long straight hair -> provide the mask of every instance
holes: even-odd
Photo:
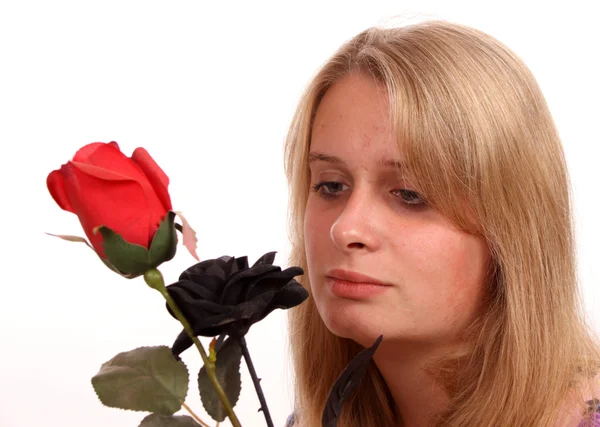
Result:
[[[400,28],[387,29],[369,28],[343,45],[324,65],[309,84],[297,108],[286,142],[285,167],[290,190],[289,230],[292,248],[289,262],[307,269],[303,231],[304,216],[309,190],[308,158],[312,124],[321,99],[332,84],[353,72],[365,73],[387,89],[394,132],[403,158],[430,204],[463,230],[486,238],[494,263],[484,311],[464,334],[470,351],[462,354],[450,354],[430,369],[450,395],[449,407],[430,421],[433,426],[473,427],[478,426],[548,427],[554,425],[565,407],[584,413],[582,383],[590,381],[600,363],[600,351],[592,329],[587,325],[578,288],[569,178],[559,136],[537,82],[522,60],[496,39],[471,27],[439,21],[431,21]],[[312,298],[288,314],[294,372],[297,423],[303,427],[320,427],[320,417],[332,384],[360,347],[352,341],[335,336],[325,327]],[[372,427],[393,426],[396,415],[392,397],[378,369],[373,366],[352,400],[346,403],[339,427]],[[310,284],[306,274],[301,280],[310,293]]]

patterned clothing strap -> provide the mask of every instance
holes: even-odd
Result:
[[[295,421],[294,418],[294,413],[290,414],[286,422],[285,427],[293,427]]]
[[[585,402],[588,406],[586,413],[586,419],[582,420],[578,427],[600,427],[600,399],[595,398]]]
[[[586,418],[579,423],[578,427],[600,427],[600,399],[595,398],[585,402],[588,406],[586,413]],[[286,422],[285,427],[293,427],[295,422],[294,413],[289,415],[289,416]]]

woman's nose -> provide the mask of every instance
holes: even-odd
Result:
[[[370,251],[375,250],[379,245],[380,241],[377,224],[377,207],[373,200],[366,194],[353,193],[349,198],[337,218],[332,225],[330,231],[330,236],[335,246],[341,251],[349,251],[359,249],[364,249]]]

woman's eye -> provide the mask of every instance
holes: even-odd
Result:
[[[312,186],[312,190],[320,196],[326,199],[332,199],[338,196],[342,192],[348,189],[349,187],[341,182],[331,181],[322,181]],[[405,189],[400,189],[392,191],[394,195],[401,198],[403,204],[416,207],[427,204],[426,202],[420,194],[414,191]]]
[[[349,187],[339,182],[331,181],[324,181],[316,184],[312,186],[312,190],[321,196],[325,198],[332,198],[336,196],[340,192]]]
[[[422,196],[417,193],[417,192],[405,189],[393,190],[394,194],[399,196],[405,204],[416,206],[418,205],[422,205],[426,203]]]

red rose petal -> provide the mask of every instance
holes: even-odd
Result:
[[[69,162],[72,166],[78,169],[87,174],[103,180],[110,181],[123,181],[127,180],[138,181],[131,177],[122,173],[119,171],[115,171],[84,163],[77,162]]]
[[[137,147],[132,154],[131,160],[137,164],[145,175],[149,181],[161,202],[165,211],[172,210],[172,204],[168,190],[169,178],[149,154],[147,150],[142,147]]]
[[[171,209],[170,197],[167,190],[168,178],[144,149],[138,149],[134,156],[138,162],[126,156],[121,152],[117,143],[113,141],[109,143],[96,142],[87,145],[78,150],[72,161],[63,166],[60,171],[54,171],[47,178],[48,188],[52,196],[60,207],[77,215],[91,244],[101,257],[104,257],[101,234],[93,234],[94,228],[105,225],[121,235],[127,241],[147,248],[166,212]]]
[[[102,237],[99,233],[94,234],[93,229],[101,225],[105,225],[121,235],[126,241],[143,246],[147,248],[149,244],[150,228],[156,214],[148,209],[145,192],[139,183],[133,180],[118,180],[108,181],[86,173],[78,168],[73,168],[73,177],[66,179],[66,190],[72,197],[73,207],[91,244],[101,257],[105,257],[102,248]]]
[[[95,142],[86,145],[79,149],[75,154],[72,160],[79,162],[86,162],[90,155],[91,155],[100,147],[106,145],[105,143],[101,142]]]
[[[65,180],[63,175],[60,170],[54,170],[48,175],[47,180],[47,186],[50,193],[53,198],[60,208],[67,211],[75,213],[68,196],[65,185]],[[62,167],[67,167],[66,165]]]
[[[137,147],[133,152],[131,158],[136,164],[138,164],[147,175],[152,175],[162,186],[167,187],[169,184],[169,179],[166,174],[154,160],[145,148],[141,147]]]
[[[143,184],[143,183],[147,181],[146,177],[136,164],[128,157],[120,151],[116,143],[109,143],[107,144],[102,144],[89,154],[86,160],[82,163],[111,171],[117,171],[122,175],[135,180]]]
[[[141,212],[148,222],[146,229],[148,234],[147,239],[151,240],[159,226],[160,222],[164,217],[169,209],[164,207],[160,194],[157,194],[149,181],[141,171],[138,171],[141,177],[138,181],[121,174],[120,172],[104,169],[93,165],[71,162],[74,167],[87,175],[92,176],[107,183],[119,181],[133,181],[137,183],[143,191],[143,206],[140,204],[142,199],[139,197],[130,201],[123,199],[121,203],[127,208],[131,208],[132,204],[138,203],[137,209]],[[109,193],[114,190],[107,188],[104,189],[100,187],[94,190],[90,190],[84,183],[79,186],[87,191],[92,191],[95,193]],[[121,214],[117,204],[112,212],[106,212],[107,218],[112,218]],[[127,158],[132,167],[138,168],[137,165]],[[164,192],[170,205],[168,193],[165,188]],[[120,233],[123,227],[113,230]],[[121,199],[121,195],[116,195],[117,198]],[[91,199],[89,203],[94,203]],[[147,244],[142,245],[147,247]]]

